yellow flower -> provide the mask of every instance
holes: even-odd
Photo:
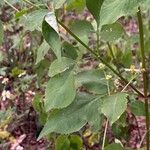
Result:
[[[100,63],[99,66],[100,69],[104,69],[105,67],[106,66],[102,63]]]
[[[111,75],[106,75],[106,80],[109,80],[113,77]]]

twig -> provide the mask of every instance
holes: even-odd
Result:
[[[109,63],[99,56],[99,54],[98,54],[88,46],[82,41],[79,39],[81,38],[79,38],[71,31],[61,22],[57,19],[57,21],[68,33],[72,36],[83,46],[90,52],[99,60],[104,64],[115,74],[125,83],[128,84],[128,81],[123,77],[122,76],[122,75],[115,70]],[[143,94],[135,87],[130,82],[129,86],[138,94],[143,97]]]
[[[19,10],[6,0],[3,1],[16,11],[19,12]]]
[[[105,144],[106,136],[108,125],[108,120],[107,118],[106,123],[104,133],[102,146],[102,150],[104,150]]]

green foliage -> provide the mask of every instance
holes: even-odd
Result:
[[[71,44],[67,42],[64,42],[63,45],[63,53],[62,51],[63,54],[62,55],[66,57],[70,58],[74,60],[76,60],[78,56],[78,52],[76,51],[78,51],[78,47],[75,47]]]
[[[135,14],[137,12],[137,8],[139,5],[139,0],[121,0],[123,1],[117,0],[105,0],[102,6],[100,14],[100,25],[101,27],[106,24],[111,24],[118,20],[120,17],[128,15]]]
[[[25,71],[17,67],[14,67],[11,72],[11,74],[14,78],[15,77],[19,75]]]
[[[62,135],[58,137],[56,141],[56,150],[81,150],[83,146],[83,144],[81,138],[79,136],[75,135],[65,136],[67,135]]]
[[[3,32],[3,26],[1,20],[0,22],[0,46],[2,44],[4,36],[4,32],[3,34],[4,30]]]
[[[38,64],[42,59],[43,61],[44,57],[50,48],[50,47],[46,41],[44,41],[39,47],[37,50],[37,52],[36,63],[34,64]]]
[[[88,9],[91,13],[95,19],[99,27],[100,21],[100,15],[101,7],[104,1],[105,0],[95,0],[94,2],[90,0],[86,0],[86,5]]]
[[[56,141],[56,150],[69,150],[70,146],[70,142],[67,136],[63,135],[62,135],[58,137]]]
[[[58,34],[53,26],[50,26],[47,21],[44,20],[42,25],[42,29],[43,35],[45,39],[50,46],[53,51],[58,59],[60,59],[61,55],[61,43],[60,38]],[[56,18],[53,18],[53,14],[52,17],[52,19],[54,19]]]
[[[126,109],[127,107],[127,94],[125,93],[115,93],[115,94],[108,96],[107,96],[103,98],[102,113],[107,117],[110,122],[111,125],[120,118],[120,117]]]
[[[67,0],[67,5],[66,9],[71,11],[71,10],[75,9],[77,11],[82,11],[85,7],[85,0]]]
[[[53,4],[55,9],[58,9],[63,6],[63,4],[68,0],[52,0]]]
[[[74,33],[86,44],[88,44],[89,40],[88,37],[91,32],[94,31],[93,27],[90,22],[83,20],[84,21],[78,20],[76,21],[75,21],[71,24],[70,29],[73,33]],[[86,49],[84,47],[80,45],[81,52],[84,50],[82,49]]]
[[[36,30],[41,30],[42,22],[44,17],[48,12],[48,10],[44,9],[40,9],[42,10],[36,10],[26,15],[20,19],[20,23],[24,25],[26,31],[27,30],[33,31]],[[35,18],[37,18],[36,20],[35,22]]]
[[[134,101],[130,103],[131,111],[135,116],[145,116],[145,107],[143,102],[141,101]]]
[[[100,123],[101,116],[99,110],[100,112],[99,107],[101,106],[102,102],[100,97],[90,96],[92,95],[86,94],[81,94],[77,95],[75,100],[74,100],[72,104],[65,108],[57,111],[51,114],[41,133],[40,134],[39,139],[44,136],[49,134],[53,132],[64,134],[67,134],[72,133],[79,130],[88,122],[93,126],[94,126]]]
[[[37,112],[39,119],[39,123],[43,125],[44,124],[45,124],[47,118],[47,114],[44,110],[43,102],[42,99],[43,101],[43,96],[40,94],[36,94],[32,102],[33,107],[36,112]]]
[[[114,144],[116,143],[109,145],[103,150],[124,150],[122,146],[119,144]]]
[[[116,23],[112,23],[114,24],[105,25],[103,26],[100,34],[102,39],[105,41],[110,42],[112,42],[119,39],[120,38],[121,38],[124,32],[124,30],[122,26],[120,25],[122,24]]]
[[[76,79],[77,85],[83,85],[87,90],[96,94],[100,94],[104,95],[107,94],[107,82],[105,78],[105,76],[102,70],[94,69],[91,70],[80,72],[76,75]]]
[[[4,76],[8,75],[22,84],[14,83],[18,90],[24,91],[30,87],[38,91],[33,100],[32,105],[39,118],[39,123],[44,126],[38,139],[50,135],[55,135],[56,139],[55,146],[56,150],[79,150],[83,149],[83,143],[80,137],[76,135],[69,134],[80,131],[84,127],[96,132],[92,135],[99,135],[99,132],[103,132],[102,123],[104,118],[108,120],[113,132],[114,138],[126,140],[128,136],[128,126],[126,120],[126,115],[127,103],[132,113],[136,116],[145,116],[145,104],[141,101],[127,101],[127,95],[129,98],[136,93],[128,94],[131,89],[137,93],[137,97],[144,96],[139,90],[142,84],[135,78],[136,82],[133,84],[129,80],[133,74],[139,73],[143,74],[143,68],[140,67],[141,57],[139,49],[134,47],[140,39],[137,33],[132,36],[127,35],[122,25],[125,21],[119,18],[136,14],[140,5],[142,10],[150,8],[150,1],[148,0],[68,0],[54,0],[50,1],[34,0],[21,2],[17,0],[8,0],[5,4],[11,7],[11,13],[15,14],[13,19],[6,23],[0,21],[0,49],[4,39],[4,31],[11,31],[17,23],[22,24],[21,32],[17,31],[16,39],[13,40],[14,44],[8,50],[7,61],[3,56],[3,52],[0,52],[0,62],[11,67],[0,67],[0,75]],[[148,66],[150,57],[149,54],[149,45],[150,41],[148,21],[144,21],[144,43],[146,55],[144,59]],[[80,18],[70,20],[69,16],[77,18],[69,14],[78,13],[85,9],[85,5],[93,17],[94,21],[86,16],[86,11],[84,11],[84,16]],[[105,146],[104,150],[123,150],[122,145],[115,143],[109,145]],[[25,71],[36,75],[27,75],[25,79],[18,77]],[[4,112],[0,112],[0,123],[5,116]],[[3,83],[0,87],[3,91],[8,86]],[[61,19],[69,26],[67,27],[63,26]],[[148,13],[145,10],[143,18],[146,18]],[[24,84],[24,82],[32,82],[33,79],[34,84],[28,85],[29,83]],[[30,55],[30,57],[24,58],[24,55]],[[135,69],[131,67],[131,65],[135,65]],[[61,28],[64,27],[68,33]],[[78,41],[74,42],[74,37]],[[132,52],[132,48],[137,50]],[[0,5],[4,5],[1,1]],[[7,43],[3,44],[7,47]],[[125,93],[119,91],[127,91]],[[99,137],[96,138],[99,142]],[[137,60],[133,59],[134,56]],[[45,90],[45,96],[43,94]]]
[[[47,112],[53,108],[62,108],[66,107],[70,104],[71,104],[75,97],[76,91],[75,87],[74,78],[73,72],[67,71],[65,72],[57,75],[50,79],[48,83],[47,84],[45,95],[45,109]]]
[[[13,110],[9,108],[10,109],[8,109],[5,111],[1,110],[0,113],[0,128],[3,128],[11,122],[13,118]]]
[[[55,62],[54,60],[50,66],[48,75],[51,77],[52,77],[69,69],[75,64],[74,60],[71,59],[66,57],[62,57],[59,61],[59,59],[56,59]]]

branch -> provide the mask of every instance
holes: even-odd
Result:
[[[57,21],[69,34],[73,37],[83,46],[90,52],[99,60],[104,64],[116,75],[126,84],[128,84],[128,81],[123,77],[122,76],[122,75],[115,70],[109,63],[99,56],[99,54],[98,54],[94,51],[87,45],[82,41],[70,30],[61,22],[57,19]],[[130,83],[129,86],[138,94],[143,97],[143,94]]]

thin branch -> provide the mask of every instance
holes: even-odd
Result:
[[[99,32],[100,34],[100,32],[98,24],[97,26],[97,30],[96,34],[97,38],[97,53],[99,53],[100,40]]]
[[[111,55],[114,61],[115,59],[116,61],[115,56],[113,52],[112,48],[109,42],[107,42],[108,47]]]
[[[18,12],[19,12],[19,10],[6,0],[3,1],[13,9]]]
[[[87,45],[82,41],[71,31],[61,22],[57,19],[57,21],[69,34],[73,37],[83,46],[90,52],[99,60],[104,64],[113,72],[115,73],[113,74],[116,74],[124,83],[128,84],[128,81],[123,77],[122,76],[122,75],[115,70],[109,63],[99,56],[99,54],[98,54]],[[129,86],[138,94],[143,97],[143,94],[134,86],[130,83]]]
[[[108,120],[107,118],[106,123],[104,133],[102,146],[102,150],[104,150],[105,144],[106,136],[108,125]]]
[[[150,146],[149,139],[150,141],[149,135],[149,131],[148,133],[149,129],[149,105],[147,95],[148,97],[148,86],[149,82],[148,73],[146,71],[146,60],[145,53],[144,40],[144,36],[143,23],[141,11],[140,7],[139,6],[137,14],[139,26],[140,43],[140,47],[142,59],[142,67],[145,71],[143,73],[144,90],[145,103],[145,107],[146,123],[146,128],[147,132],[146,137],[146,146],[147,150],[150,150]]]

